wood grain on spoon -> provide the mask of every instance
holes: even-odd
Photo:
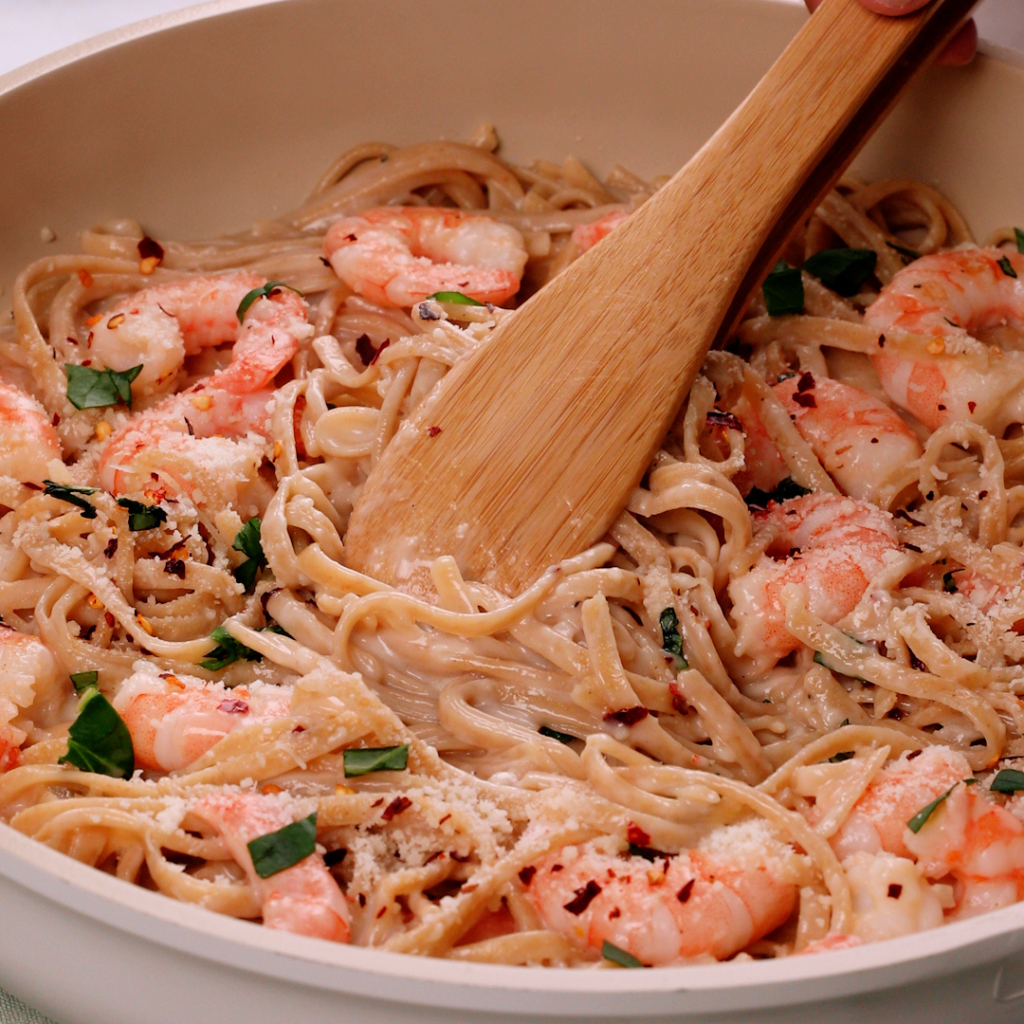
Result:
[[[344,556],[348,566],[427,597],[433,592],[429,564],[440,554],[454,555],[464,575],[516,594],[549,567],[600,539],[642,478],[716,337],[730,333],[748,297],[775,261],[789,233],[828,191],[914,73],[950,39],[976,0],[946,0],[905,18],[873,15],[854,0],[826,0],[739,109],[687,165],[605,241],[586,253],[505,321],[483,347],[453,369],[430,398],[402,426],[371,474],[351,517]]]

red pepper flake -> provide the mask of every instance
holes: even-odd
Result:
[[[451,813],[447,813],[446,815],[439,820],[438,824],[440,825],[451,818]]]
[[[434,425],[429,428],[428,433],[431,438],[439,436],[442,432],[442,427]]]
[[[87,317],[84,322],[86,326],[90,327],[94,326],[102,320],[102,314],[98,314]]]
[[[695,879],[690,879],[677,893],[677,898],[680,902],[685,904],[689,899],[695,884]]]
[[[54,414],[51,421],[53,426],[56,427],[60,422],[60,418],[59,414],[55,413]]]
[[[813,389],[815,385],[815,382],[813,376],[810,372],[802,372],[797,385],[797,393],[802,394]]]
[[[389,822],[396,816],[412,805],[412,800],[403,795],[395,798],[382,813],[383,820]]]
[[[106,623],[109,628],[115,628],[116,620],[112,613],[108,611],[104,611],[104,618]]]
[[[76,337],[68,335],[66,336],[66,340],[68,343],[77,347],[79,345],[79,341]]]
[[[669,688],[671,696],[671,705],[674,711],[682,715],[688,715],[691,709],[690,706],[680,691],[677,683],[671,683]]]
[[[117,550],[118,546],[118,539],[114,536],[108,542],[104,550],[104,556],[109,559],[113,557]]]
[[[550,870],[552,874],[553,873],[561,872],[564,866],[561,864],[554,864]]]
[[[365,894],[359,893],[357,897],[357,902],[361,908],[365,907],[366,903],[366,899]]]
[[[887,894],[889,898],[895,899],[899,899],[902,893],[902,885],[897,883],[891,883],[888,887]]]
[[[927,666],[922,660],[915,655],[913,651],[909,651],[911,667],[918,671],[927,671]]]
[[[978,404],[974,401],[969,401],[968,404],[969,412],[973,414]]]
[[[604,715],[604,721],[615,721],[628,726],[634,725],[646,718],[649,714],[648,709],[640,705],[631,708],[623,709]]]
[[[384,916],[386,912],[387,908],[385,907],[381,907],[376,916],[378,920]]]
[[[908,762],[922,755],[923,751],[922,749],[918,749],[911,752],[907,755],[907,760]]]
[[[150,237],[144,236],[136,246],[140,257],[139,270],[144,275],[150,275],[163,260],[165,252],[162,246]]]
[[[593,900],[602,892],[601,886],[594,880],[589,880],[584,887],[574,890],[575,894],[574,898],[564,905],[564,909],[575,916],[582,914]]]
[[[649,834],[639,826],[633,822],[629,822],[627,828],[627,839],[630,844],[642,847],[649,847],[651,842],[651,838]]]
[[[817,408],[817,404],[814,395],[810,394],[802,394],[798,393],[793,395],[793,401],[800,406],[804,408]]]
[[[384,803],[384,799],[380,798],[370,805],[372,809],[380,806]]]
[[[537,870],[535,866],[528,866],[519,871],[518,876],[522,884],[527,887],[529,886]]]
[[[886,342],[886,338],[884,334],[879,336],[878,342],[879,348],[884,347]]]
[[[712,409],[706,414],[705,421],[707,425],[717,427],[726,428],[738,431],[743,433],[743,428],[739,419],[732,413],[721,411],[716,409]]]
[[[94,285],[94,280],[91,274],[86,270],[81,268],[76,272],[82,286],[85,288],[90,288]]]
[[[615,907],[608,913],[608,919],[613,920],[619,918],[621,915],[621,910],[619,907]]]
[[[107,321],[107,329],[117,329],[126,319],[126,314],[120,313],[113,316]]]
[[[376,364],[381,354],[390,344],[390,338],[384,340],[384,341],[376,351],[373,356],[368,365],[371,366]]]
[[[227,714],[247,714],[249,711],[249,706],[247,702],[236,698],[227,698],[218,705],[218,710]]]
[[[378,350],[368,335],[364,333],[356,340],[355,344],[357,353],[362,362],[365,367],[370,366]]]
[[[185,579],[186,575],[186,566],[184,560],[180,559],[170,559],[165,563],[163,571],[167,574],[175,576],[181,579]]]

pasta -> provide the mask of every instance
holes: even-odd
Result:
[[[238,235],[195,243],[154,240],[128,219],[86,230],[80,254],[47,257],[24,269],[13,287],[12,324],[0,334],[0,616],[0,814],[11,827],[103,871],[211,910],[326,939],[471,961],[554,966],[634,966],[811,953],[916,931],[1024,898],[1024,704],[1024,521],[1024,256],[1024,235],[1005,228],[979,248],[955,207],[922,182],[843,180],[793,239],[727,348],[710,354],[646,478],[605,538],[513,598],[464,577],[451,557],[433,563],[434,603],[394,590],[345,566],[345,527],[364,481],[406,415],[527,296],[610,232],[658,187],[618,168],[600,182],[577,159],[513,166],[498,158],[495,130],[485,125],[470,143],[365,144],[341,156],[298,210]]]

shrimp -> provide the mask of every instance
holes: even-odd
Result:
[[[999,804],[991,793],[972,779],[970,766],[962,755],[948,748],[937,746],[902,756],[877,775],[831,842],[845,865],[865,854],[890,854],[911,860],[924,879],[954,879],[953,917],[968,917],[1024,899],[1024,823],[1009,809]],[[907,824],[928,807],[933,809],[915,833]]]
[[[324,251],[336,274],[350,289],[381,305],[408,308],[439,291],[458,291],[480,302],[503,303],[518,291],[528,255],[521,234],[514,228],[486,216],[465,213],[454,209],[427,207],[378,207],[335,222],[325,236]]]
[[[900,548],[892,517],[871,504],[833,495],[812,494],[769,505],[765,512],[755,512],[755,539],[769,543],[749,572],[732,580],[728,589],[736,631],[736,654],[750,656],[756,672],[765,671],[802,644],[787,631],[781,591],[788,584],[803,584],[807,591],[809,610],[833,625],[854,609],[876,575]]]
[[[61,446],[50,420],[39,403],[19,388],[0,381],[0,475],[8,476],[20,482],[40,485],[49,474],[48,467],[52,461],[62,461]]]
[[[219,832],[235,861],[243,868],[261,903],[263,923],[266,927],[344,943],[351,941],[350,914],[345,897],[326,867],[322,855],[314,852],[297,863],[266,878],[261,878],[256,872],[248,845],[253,840],[279,830],[293,823],[293,814],[277,797],[241,791],[220,790],[189,803],[190,813],[208,823]]]
[[[726,960],[788,920],[796,903],[800,858],[776,838],[763,822],[750,822],[717,830],[700,848],[650,862],[638,856],[620,857],[592,846],[566,847],[551,854],[521,875],[528,898],[548,928],[600,951],[606,940],[648,965],[678,964],[700,956]]]
[[[815,455],[845,494],[857,499],[875,502],[885,483],[921,456],[921,447],[916,436],[895,411],[862,390],[828,378],[816,378],[810,373],[803,373],[773,385],[773,390],[791,416],[799,433],[810,445]]]
[[[188,494],[197,506],[233,506],[240,512],[255,514],[263,511],[272,496],[272,489],[258,474],[264,460],[274,452],[269,437],[269,406],[274,396],[270,389],[243,394],[201,383],[132,418],[111,436],[98,459],[99,484],[114,494],[142,492],[157,502],[169,492]]]
[[[949,422],[968,420],[982,424],[1000,437],[1008,424],[1024,420],[1024,352],[989,347],[981,351],[973,336],[1001,327],[1024,332],[1024,260],[1024,256],[995,249],[965,249],[922,257],[896,274],[865,313],[865,324],[882,332],[896,329],[921,336],[921,351],[913,356],[882,348],[870,357],[888,398],[933,430]]]
[[[300,341],[312,336],[303,299],[294,291],[283,286],[271,289],[262,300],[253,302],[239,319],[239,305],[248,294],[269,284],[265,279],[249,273],[194,277],[147,288],[121,301],[93,327],[86,343],[94,363],[122,372],[141,364],[142,369],[132,386],[137,395],[156,392],[172,383],[187,356],[196,355],[200,350],[233,341],[231,364],[210,383],[244,394],[264,388],[296,352]]]
[[[623,210],[614,210],[594,221],[578,225],[572,230],[571,239],[581,253],[591,248],[604,238],[629,217],[629,213]]]
[[[166,772],[177,771],[191,764],[237,728],[290,715],[291,688],[260,684],[245,688],[226,689],[222,684],[209,683],[189,676],[160,675],[141,667],[123,683],[113,701],[114,707],[125,721],[131,735],[137,767]]]
[[[0,772],[16,767],[20,761],[20,749],[36,724],[48,724],[60,717],[59,710],[72,696],[71,680],[62,673],[55,657],[40,639],[0,623]]]

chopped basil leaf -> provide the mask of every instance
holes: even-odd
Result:
[[[663,640],[663,649],[674,656],[674,666],[678,672],[690,668],[683,653],[682,639],[678,629],[678,618],[674,608],[668,607],[663,610],[660,616],[660,624]]]
[[[344,773],[346,777],[356,777],[380,771],[401,771],[406,769],[409,749],[408,743],[404,745],[381,748],[356,748],[343,750]]]
[[[261,521],[259,517],[250,518],[236,535],[232,547],[247,556],[247,560],[233,570],[234,578],[245,587],[247,593],[251,593],[254,588],[256,578],[267,562],[261,543]]]
[[[80,495],[90,495],[98,492],[98,488],[73,486],[58,484],[50,480],[44,480],[44,494],[54,497],[69,503],[81,509],[82,518],[95,519],[97,514],[95,507],[90,503],[84,500]]]
[[[570,744],[578,739],[578,737],[558,731],[547,726],[541,726],[538,731],[543,736],[554,739],[563,744]]]
[[[78,409],[107,407],[123,402],[130,408],[132,403],[131,383],[142,370],[142,363],[125,371],[117,371],[110,369],[97,370],[93,368],[74,364],[65,364],[68,400]]]
[[[71,764],[84,771],[125,779],[131,778],[135,765],[131,736],[126,725],[110,703],[96,688],[88,687],[82,698],[77,716],[68,732],[68,751],[58,762]]]
[[[905,265],[916,260],[921,258],[921,254],[914,249],[892,242],[886,242],[887,246],[895,251],[903,258]]]
[[[780,503],[791,498],[803,496],[811,493],[811,491],[787,477],[771,492],[765,492],[757,488],[752,488],[745,498],[746,505],[762,508],[766,508],[769,502],[774,501]]]
[[[475,306],[483,306],[484,304],[462,293],[453,291],[439,291],[427,297],[429,299],[433,299],[442,302],[453,304]]]
[[[1003,257],[997,262],[1006,276],[1013,278],[1017,278],[1018,276],[1008,257]]]
[[[840,249],[823,250],[813,255],[804,263],[803,268],[809,273],[820,279],[823,284],[840,295],[848,297],[858,294],[865,283],[875,271],[878,257],[875,250],[844,248]]]
[[[121,498],[117,500],[117,504],[128,511],[129,515],[128,522],[130,531],[136,532],[154,528],[167,520],[167,512],[158,506],[149,506],[129,498]]]
[[[907,825],[913,833],[918,833],[939,806],[948,798],[955,788],[956,782],[948,790],[923,808],[908,821]]]
[[[958,588],[954,577],[954,573],[965,571],[961,569],[957,569],[944,574],[942,578],[944,591],[948,593],[958,593]]]
[[[1016,244],[1018,252],[1024,253],[1024,232],[1019,228],[1014,228]]]
[[[800,270],[789,266],[781,259],[765,280],[762,288],[768,313],[772,316],[800,314],[804,311],[804,289]]]
[[[269,296],[279,289],[286,288],[295,292],[301,296],[301,292],[281,281],[277,280],[268,282],[261,287],[249,291],[242,299],[237,309],[236,313],[239,323],[243,321],[245,314],[255,301]]]
[[[316,844],[316,824],[317,814],[315,812],[306,818],[283,827],[277,831],[260,836],[246,844],[256,872],[261,878],[268,878],[298,863],[315,852]]]
[[[625,968],[641,968],[644,966],[638,959],[628,952],[606,940],[602,944],[602,957]]]
[[[98,681],[98,670],[93,670],[70,674],[70,679],[74,687],[76,694],[81,695],[90,687],[96,686]]]
[[[261,658],[260,654],[236,640],[223,626],[219,626],[210,633],[210,638],[216,641],[217,645],[200,664],[204,668],[213,671],[218,671],[239,660],[257,661]]]
[[[1012,769],[1003,769],[997,773],[990,786],[991,791],[999,793],[1011,794],[1024,789],[1024,772]]]
[[[855,758],[855,751],[840,751],[828,759],[828,763],[839,763],[848,760]]]

